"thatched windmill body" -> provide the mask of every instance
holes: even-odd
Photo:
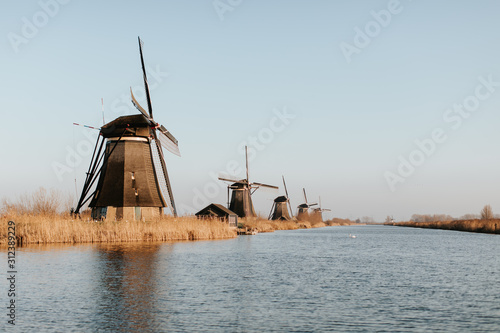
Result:
[[[92,218],[97,219],[148,219],[162,215],[164,207],[169,207],[173,215],[177,216],[176,207],[163,153],[161,146],[180,157],[178,142],[164,126],[160,125],[154,120],[149,89],[142,51],[142,42],[139,37],[139,47],[145,88],[148,107],[148,111],[144,110],[136,100],[131,90],[132,102],[141,113],[134,115],[120,117],[102,126],[94,151],[80,198],[75,213],[79,213],[84,204],[90,200],[89,206],[92,210]],[[95,190],[90,192],[96,182]]]
[[[291,220],[293,217],[293,215],[289,198],[285,181],[284,176],[282,176],[285,192],[286,196],[279,196],[274,199],[273,205],[268,219],[273,220]]]
[[[232,183],[228,187],[228,200],[229,198],[229,191],[231,191],[231,198],[228,208],[240,217],[255,217],[256,215],[251,196],[259,187],[278,189],[277,186],[270,185],[256,182],[250,183],[249,178],[248,158],[247,147],[245,147],[246,167],[246,179],[242,179],[240,180],[222,177],[219,177],[220,180]]]
[[[298,208],[297,215],[297,219],[301,221],[307,221],[310,219],[309,214],[309,208],[313,206],[317,205],[317,203],[308,203],[305,188],[303,188],[303,191],[305,202],[297,207]]]

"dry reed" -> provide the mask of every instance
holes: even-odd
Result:
[[[317,222],[313,223],[306,221],[298,221],[294,220],[290,221],[282,220],[269,220],[257,218],[258,219],[245,219],[241,220],[241,224],[245,227],[249,229],[257,230],[259,232],[272,232],[278,230],[289,230],[304,229],[325,227],[327,225],[323,222]]]
[[[199,240],[224,239],[236,237],[236,231],[220,221],[210,220],[199,220],[194,217],[183,217],[177,218],[169,217],[147,222],[138,221],[96,222],[79,219],[73,219],[69,216],[59,215],[8,214],[0,217],[0,223],[5,226],[9,220],[15,221],[16,227],[16,236],[18,244],[76,243],[115,242],[156,241]],[[0,245],[7,245],[7,227],[0,230]]]
[[[354,225],[358,225],[361,223],[357,223],[351,220],[347,219],[336,218],[331,218],[333,219],[325,221],[326,226],[337,226]]]
[[[297,223],[293,221],[289,221],[258,219],[242,219],[241,222],[244,227],[257,230],[260,232],[272,232],[276,230],[291,230],[300,229]]]
[[[447,221],[425,222],[410,222],[388,223],[385,224],[391,225],[409,227],[439,229],[472,232],[485,233],[500,234],[500,219],[492,219],[488,220],[478,219],[472,220],[457,220]]]

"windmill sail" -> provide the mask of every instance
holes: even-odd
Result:
[[[139,36],[138,38],[141,61],[144,83],[145,87],[146,97],[148,105],[149,114],[149,118],[153,117],[151,100],[150,95],[149,86],[147,80],[147,76],[143,57],[142,48],[143,43]]]
[[[160,157],[161,167],[166,184],[170,201],[172,211],[173,215],[177,217],[177,213],[172,190],[170,182],[167,171],[162,149],[161,149],[160,145],[156,145],[158,153]],[[158,125],[153,121],[153,114],[149,88],[147,80],[147,77],[142,50],[142,40],[138,37],[139,46],[143,76],[149,115],[148,119],[152,122],[155,127]],[[158,137],[156,130],[153,130],[152,133],[155,141],[162,141]],[[160,138],[161,138],[163,133],[160,133]],[[167,141],[164,143],[168,143],[168,139]],[[177,149],[178,152],[178,146]]]
[[[178,145],[178,141],[162,124],[158,127],[156,123],[150,118],[148,114],[135,98],[133,94],[132,89],[130,89],[132,102],[135,107],[147,118],[152,122],[155,127],[159,130],[160,134],[158,137],[158,139],[161,145],[170,152],[178,156],[181,156],[180,151]]]
[[[158,128],[160,134],[158,138],[162,146],[169,151],[174,154],[178,156],[181,156],[179,148],[177,139],[162,125]]]
[[[284,175],[282,175],[283,182],[286,196],[288,203],[288,204],[290,211],[291,216],[293,219],[293,212],[290,200],[287,189],[284,177]]]
[[[270,185],[257,182],[253,182],[252,185],[257,185],[259,187],[265,187],[275,189],[279,189],[279,187],[277,186]]]
[[[243,183],[247,180],[240,180],[235,178],[223,177],[219,176],[218,178],[219,180],[231,182],[236,183]]]
[[[229,190],[232,190],[231,200],[229,204],[229,209],[234,212],[240,217],[255,217],[256,215],[253,205],[252,201],[251,196],[259,187],[265,187],[274,189],[278,189],[278,187],[271,185],[256,182],[250,183],[249,178],[248,158],[247,151],[247,147],[245,147],[246,165],[246,179],[236,180],[229,177],[219,177],[219,180],[230,182],[233,184],[228,185],[228,198],[229,196]]]
[[[133,105],[147,118],[150,119],[149,115],[142,107],[135,98],[132,91],[132,88],[130,88],[131,97]]]
[[[157,180],[160,187],[161,192],[165,200],[165,204],[171,209],[172,214],[176,213],[175,204],[172,200],[173,196],[171,188],[169,185],[168,176],[168,172],[165,167],[165,172],[163,172],[162,157],[160,154],[161,148],[159,144],[156,140],[151,140],[151,151],[153,159],[153,165]]]

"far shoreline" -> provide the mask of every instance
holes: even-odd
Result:
[[[471,220],[459,220],[445,221],[423,222],[415,222],[411,221],[407,222],[392,222],[384,223],[384,225],[403,227],[422,228],[448,230],[467,232],[483,233],[492,234],[500,234],[500,219],[475,219]]]

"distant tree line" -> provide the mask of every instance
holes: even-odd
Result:
[[[412,214],[410,221],[415,222],[431,222],[441,221],[464,220],[471,220],[484,219],[482,220],[496,219],[500,218],[500,215],[494,214],[490,205],[485,205],[479,214],[466,214],[456,218],[446,214]]]
[[[434,215],[426,214],[413,214],[410,219],[410,221],[415,222],[425,222],[446,221],[453,220],[455,219],[451,216],[446,214],[432,214]]]

